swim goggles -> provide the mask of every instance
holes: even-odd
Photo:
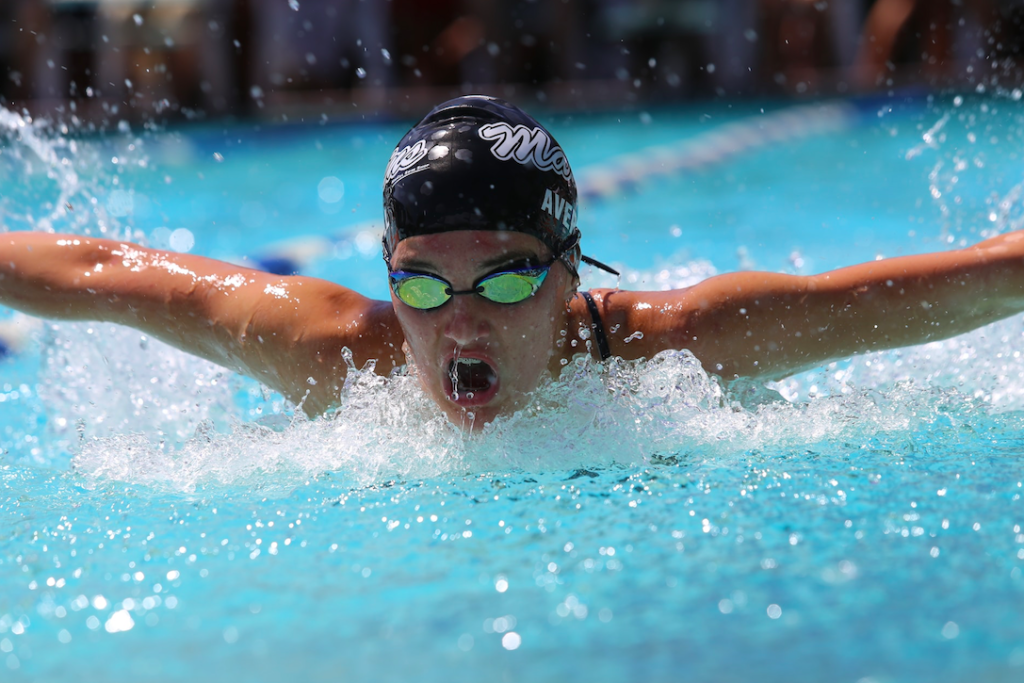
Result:
[[[489,301],[502,304],[513,304],[521,302],[533,296],[542,285],[557,257],[544,264],[522,268],[498,271],[484,276],[475,282],[471,289],[460,291],[454,290],[450,282],[440,277],[419,272],[397,271],[389,273],[390,286],[397,298],[410,307],[421,310],[431,310],[443,305],[456,295],[478,294]]]

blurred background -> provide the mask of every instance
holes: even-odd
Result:
[[[562,109],[620,108],[707,98],[782,97],[804,98],[886,91],[909,87],[980,89],[1020,82],[1016,58],[1021,50],[1024,0],[1,0],[0,5],[0,105],[35,115],[69,115],[100,124],[114,120],[164,121],[225,118],[289,119],[410,118],[449,96],[471,91],[492,93],[523,103],[538,101]]]

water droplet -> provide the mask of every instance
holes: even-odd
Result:
[[[512,651],[520,647],[522,640],[518,633],[511,631],[505,633],[502,639],[502,646],[506,649]]]
[[[122,609],[113,613],[104,626],[105,630],[110,633],[124,632],[130,630],[134,627],[135,623],[126,609]]]
[[[169,245],[172,250],[179,252],[187,252],[192,249],[195,243],[195,239],[191,231],[185,228],[178,228],[171,233],[169,240]]]
[[[300,7],[300,4],[298,0],[288,0],[288,4],[290,8],[294,11],[298,11]]]
[[[327,176],[322,179],[318,185],[318,196],[323,202],[331,204],[337,203],[343,200],[345,193],[344,183],[335,176]]]
[[[130,193],[120,189],[111,192],[106,203],[107,209],[112,216],[117,217],[123,217],[133,213],[134,209],[134,201],[133,197]]]

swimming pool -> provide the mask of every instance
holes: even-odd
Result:
[[[334,418],[308,423],[258,386],[129,331],[99,324],[45,324],[24,350],[0,363],[0,666],[4,680],[390,680],[915,681],[1018,680],[1024,673],[1024,566],[1022,320],[1018,317],[955,340],[841,362],[761,390],[723,391],[683,352],[645,362],[573,365],[524,412],[469,440],[447,425],[407,378],[388,383],[356,373]],[[873,105],[845,129],[760,148],[585,204],[582,223],[587,253],[624,267],[623,287],[680,286],[737,266],[803,272],[976,240],[1020,223],[1019,93],[980,98]],[[379,220],[379,176],[402,125],[207,128],[155,133],[123,126],[118,135],[70,144],[13,122],[0,149],[1,216],[12,227],[49,220],[57,229],[108,230],[239,262],[278,252],[289,234],[328,236],[331,248],[306,259],[307,271],[381,297],[385,292],[373,222]],[[618,155],[762,117],[760,105],[709,105],[691,109],[547,120],[581,177]],[[602,275],[586,273],[584,286],[611,285]]]

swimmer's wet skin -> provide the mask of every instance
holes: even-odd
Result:
[[[548,131],[521,110],[494,98],[468,96],[439,105],[401,140],[386,169],[384,194],[385,226],[383,251],[391,282],[391,300],[377,301],[330,282],[306,277],[283,277],[196,256],[158,251],[118,241],[28,232],[0,234],[0,304],[45,318],[105,321],[128,325],[182,349],[257,379],[292,400],[313,417],[335,406],[348,368],[344,350],[349,348],[357,368],[372,360],[376,372],[386,375],[408,364],[426,392],[454,423],[473,429],[524,406],[531,392],[579,353],[599,354],[586,341],[597,321],[577,288],[581,254],[574,178],[564,154]],[[689,288],[665,292],[590,291],[611,355],[627,359],[648,358],[667,349],[689,349],[709,372],[727,380],[740,377],[775,379],[850,354],[944,339],[1024,310],[1024,234],[1016,231],[961,250],[874,261],[812,276],[748,272],[716,276]]]

